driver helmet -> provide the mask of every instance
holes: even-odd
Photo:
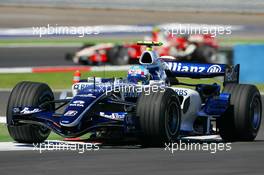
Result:
[[[134,65],[136,66],[131,66],[128,71],[128,77],[127,75],[128,82],[137,84],[141,84],[145,85],[149,84],[150,76],[149,70],[143,66],[141,65]]]

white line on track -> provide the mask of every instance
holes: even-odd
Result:
[[[73,69],[77,70],[88,69],[85,71],[123,71],[128,70],[131,65],[124,65],[122,66],[93,66],[89,67],[85,66],[50,66],[32,67],[14,67],[0,68],[0,73],[32,73],[41,71],[44,72],[57,72],[59,68],[60,70],[61,71],[69,71],[69,70],[69,69]],[[74,70],[70,70],[71,71],[73,71]]]
[[[28,67],[12,67],[8,68],[0,68],[0,73],[32,73],[32,68]]]
[[[28,151],[26,150],[40,152],[40,150],[45,151],[55,151],[66,150],[77,151],[74,146],[78,146],[78,148],[84,147],[88,144],[94,144],[96,143],[86,142],[79,142],[67,141],[51,140],[47,140],[43,143],[37,144],[31,144],[12,142],[0,142],[0,151]],[[102,143],[97,143],[95,144],[99,145]]]
[[[19,43],[16,43],[12,44],[0,45],[0,48],[44,48],[42,47],[47,48],[63,48],[68,47],[72,48],[73,47],[78,47],[76,48],[83,46],[83,44],[81,43],[64,43],[66,44],[61,43],[55,44],[57,43],[52,44],[54,43],[47,43],[49,44],[42,43],[44,44],[40,43],[34,44]]]
[[[20,151],[29,150],[33,150],[32,145],[20,143],[10,142],[0,142],[0,151]]]
[[[0,45],[0,48],[48,48],[53,47],[51,48],[57,47],[55,48],[60,48],[71,47],[69,48],[75,47],[77,48],[83,46],[83,44],[81,43],[64,43],[66,44],[60,43],[59,44],[53,43],[55,44],[51,43],[36,43],[32,44],[20,43],[16,43],[12,44]]]
[[[218,135],[207,135],[203,136],[193,136],[183,137],[182,139],[198,140],[221,140],[221,137]]]

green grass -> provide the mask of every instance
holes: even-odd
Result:
[[[13,141],[13,140],[10,136],[7,129],[6,124],[0,124],[0,142],[2,142]],[[60,136],[54,133],[51,133],[48,139],[51,140],[62,140],[64,139]]]
[[[0,88],[13,88],[18,82],[23,81],[29,81],[42,82],[46,83],[53,89],[70,89],[72,84],[73,72],[69,72],[65,73],[27,73],[7,74],[0,74],[0,82],[5,82],[0,85]],[[105,77],[122,77],[126,75],[126,71],[109,71],[105,72],[104,71],[100,72],[81,72],[82,74],[82,78],[87,78],[88,76]]]
[[[9,135],[8,131],[5,124],[0,124],[0,141],[2,142],[11,141],[12,140]]]
[[[0,74],[0,82],[5,82],[0,85],[0,88],[13,88],[18,82],[23,81],[29,81],[42,82],[46,83],[53,89],[70,89],[72,84],[73,73],[72,72],[69,72],[65,73],[30,73]],[[125,77],[127,73],[126,71],[101,71],[99,72],[82,72],[82,78],[87,78],[88,76],[105,77]],[[199,83],[210,84],[215,82],[221,84],[221,80],[212,78],[204,79],[199,79],[183,78],[179,78],[180,81],[188,83],[192,83],[197,84]],[[259,89],[259,90],[264,92],[264,84],[256,84]]]

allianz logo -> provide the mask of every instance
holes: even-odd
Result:
[[[171,62],[167,62],[167,64],[170,70],[176,72],[190,72],[201,73],[205,72],[210,73],[218,73],[222,71],[222,70],[221,66],[217,65],[211,65],[210,67],[206,68],[205,66],[201,66],[183,65],[180,63]]]
[[[218,73],[222,71],[220,66],[218,65],[214,65],[210,66],[207,70],[207,72],[212,73]]]

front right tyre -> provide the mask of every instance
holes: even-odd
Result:
[[[167,88],[169,89],[160,90],[156,92],[152,92],[148,94],[144,93],[140,96],[138,100],[136,113],[139,118],[141,130],[142,130],[142,135],[141,137],[142,145],[147,146],[161,146],[166,143],[171,142],[176,140],[179,134],[181,122],[181,111],[180,102],[178,96],[174,90]]]

